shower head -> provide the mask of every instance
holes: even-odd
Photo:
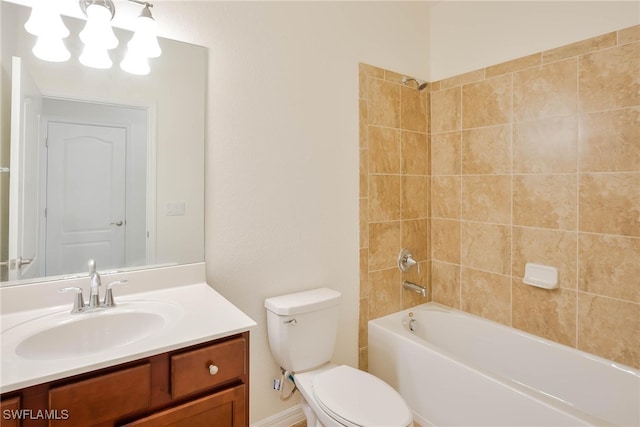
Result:
[[[402,79],[402,83],[406,85],[408,85],[408,83],[412,81],[416,83],[416,89],[420,91],[426,88],[428,84],[428,83],[411,77],[407,77],[405,75]]]

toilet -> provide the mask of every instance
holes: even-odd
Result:
[[[411,410],[401,396],[389,385],[375,376],[351,367],[332,363],[338,324],[338,307],[342,296],[339,292],[325,287],[308,291],[268,298],[264,302],[267,313],[267,323],[270,348],[273,356],[287,374],[291,374],[303,398],[302,407],[306,417],[308,427],[404,427],[413,426]]]

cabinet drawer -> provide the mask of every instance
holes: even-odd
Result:
[[[109,421],[133,412],[149,408],[151,397],[151,372],[150,363],[139,366],[125,369],[52,389],[49,392],[49,408],[64,411],[68,415],[68,419],[50,420],[50,426],[87,426]]]
[[[151,415],[125,425],[124,427],[157,427],[161,426],[184,427],[244,427],[248,424],[245,418],[245,385],[241,385],[215,393]]]
[[[242,376],[246,373],[245,358],[245,341],[243,337],[231,340],[171,356],[171,394],[173,398],[179,397],[219,385]]]

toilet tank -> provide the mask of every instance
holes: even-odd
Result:
[[[341,296],[340,292],[327,288],[321,288],[312,290],[269,298],[265,300],[269,341],[272,354],[281,367],[291,372],[299,372],[315,368],[330,361],[334,353],[338,322],[338,308]]]

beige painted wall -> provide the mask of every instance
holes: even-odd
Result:
[[[427,74],[426,52],[428,9],[424,3],[362,2],[230,2],[180,3],[157,6],[157,20],[176,24],[171,30],[175,37],[209,47],[206,200],[206,250],[208,282],[259,323],[251,335],[251,418],[254,423],[297,403],[298,396],[284,403],[271,388],[272,379],[281,374],[268,349],[264,303],[266,297],[323,286],[331,287],[343,293],[340,328],[335,361],[357,366],[358,300],[358,148],[354,143],[358,137],[358,63],[362,61],[385,64],[397,64],[417,75]]]

